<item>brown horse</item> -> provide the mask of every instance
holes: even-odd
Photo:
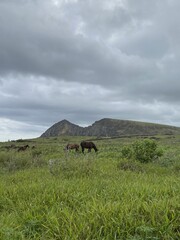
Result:
[[[26,145],[18,148],[18,152],[23,151],[25,151],[28,147],[29,149],[29,145]]]
[[[67,144],[67,147],[66,145],[65,150],[69,151],[70,150],[75,149],[77,153],[78,150],[79,152],[79,145],[77,144]]]
[[[95,151],[96,153],[98,150],[96,146],[93,142],[82,141],[80,145],[81,145],[82,151],[84,154],[84,149],[87,148],[89,153],[90,152],[91,152],[92,147]]]

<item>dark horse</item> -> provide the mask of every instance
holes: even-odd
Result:
[[[29,149],[29,145],[26,145],[18,148],[18,152],[23,151],[25,151],[28,147]]]
[[[79,145],[77,144],[67,144],[67,147],[66,145],[65,150],[68,150],[66,151],[73,149],[75,149],[77,153],[78,150],[79,152]]]
[[[96,153],[98,150],[94,143],[92,142],[83,141],[80,143],[82,150],[83,154],[84,153],[84,149],[87,148],[89,153],[90,152],[91,152],[92,147],[95,151]]]

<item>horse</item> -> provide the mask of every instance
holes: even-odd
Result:
[[[66,145],[65,150],[69,151],[70,150],[75,149],[77,153],[78,150],[79,152],[79,145],[77,144],[67,144],[67,147]]]
[[[18,148],[18,152],[23,151],[25,151],[28,147],[29,149],[29,145],[26,145]]]
[[[80,144],[82,149],[82,153],[84,153],[84,149],[87,148],[89,153],[90,152],[91,152],[92,147],[96,153],[98,150],[96,146],[93,142],[82,141]]]

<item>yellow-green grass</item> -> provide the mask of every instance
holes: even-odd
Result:
[[[36,139],[34,143],[29,142],[30,145],[36,145],[36,149],[30,149],[25,152],[19,153],[15,150],[6,151],[3,147],[0,152],[0,161],[7,156],[8,161],[18,163],[19,169],[1,165],[0,182],[0,239],[4,240],[39,239],[52,239],[85,240],[100,239],[109,240],[113,239],[132,240],[145,240],[149,239],[168,240],[176,240],[180,239],[180,185],[179,167],[180,148],[178,145],[179,138],[172,139],[164,138],[160,139],[158,143],[164,150],[164,156],[156,162],[147,164],[135,163],[138,167],[126,171],[118,165],[128,160],[122,159],[120,151],[123,145],[127,145],[137,139],[118,139],[95,141],[99,149],[98,155],[93,152],[84,154],[72,152],[66,153],[63,149],[67,142],[80,142],[81,138],[68,138]],[[24,164],[21,170],[21,162],[29,162],[32,164]],[[51,158],[52,166],[48,163]]]

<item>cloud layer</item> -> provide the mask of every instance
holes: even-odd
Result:
[[[17,138],[36,137],[53,124],[65,118],[80,125],[88,125],[101,118],[108,117],[162,123],[180,126],[180,99],[179,95],[180,83],[179,79],[180,73],[179,67],[180,57],[180,31],[179,26],[180,16],[178,11],[180,4],[179,0],[141,0],[137,1],[129,0],[115,0],[109,1],[91,0],[4,0],[0,2],[0,30],[1,34],[0,43],[0,122],[1,140]]]

